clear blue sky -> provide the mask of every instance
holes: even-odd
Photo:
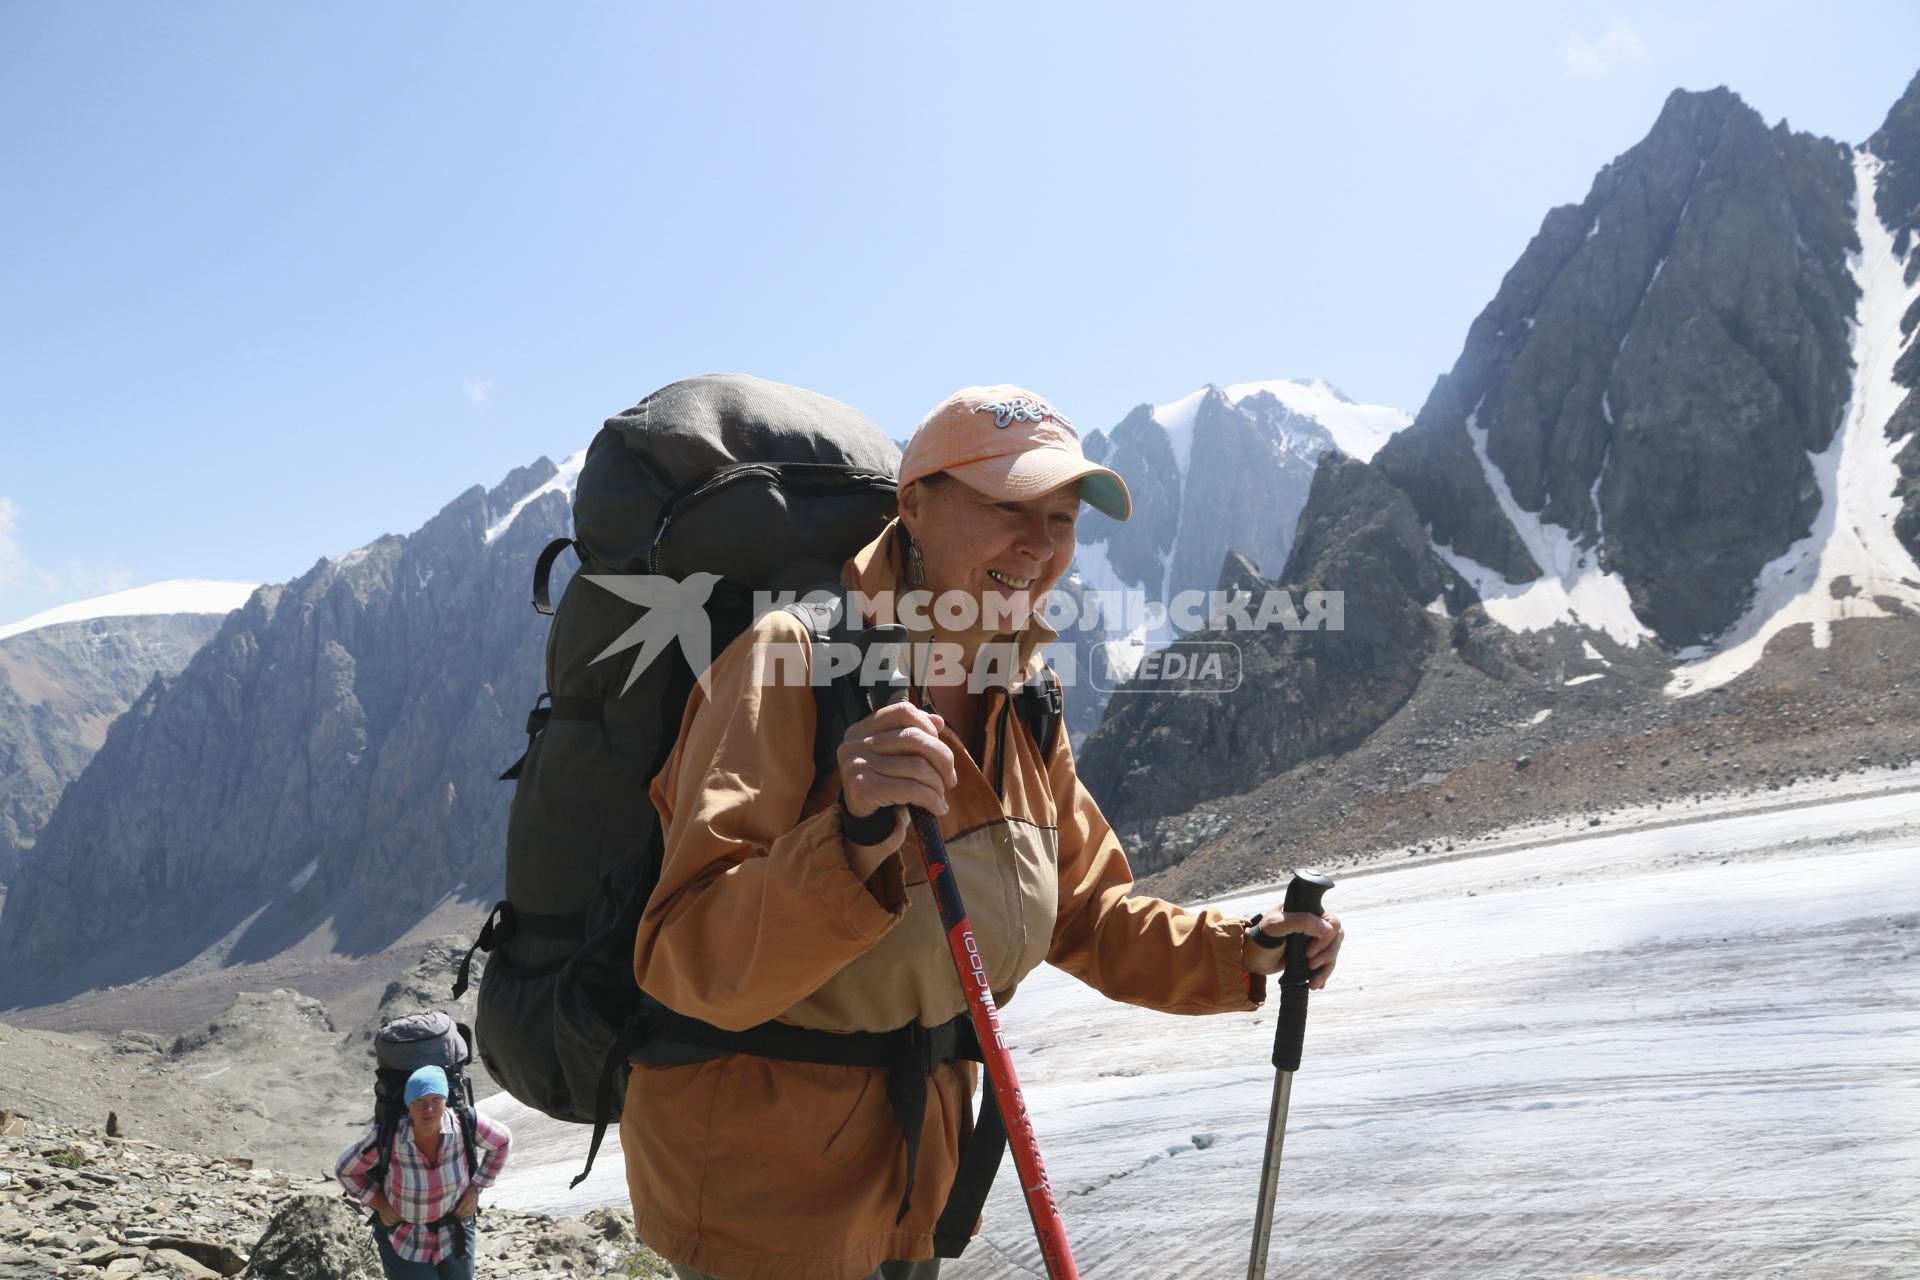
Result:
[[[0,30],[0,623],[105,589],[183,576],[279,581],[386,532],[410,532],[463,487],[583,446],[603,419],[661,383],[694,373],[737,369],[810,386],[858,405],[898,437],[950,389],[976,381],[1023,381],[1091,427],[1213,381],[1325,376],[1359,399],[1416,408],[1550,205],[1580,200],[1597,168],[1642,137],[1669,90],[1729,84],[1769,119],[1859,142],[1920,68],[1920,4],[1022,4],[144,4],[8,0]]]

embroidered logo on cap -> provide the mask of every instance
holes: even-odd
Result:
[[[1022,395],[1005,401],[984,403],[976,407],[975,412],[989,412],[995,414],[995,428],[1006,429],[1016,422],[1038,422],[1049,419],[1055,421],[1078,437],[1073,423],[1044,401]]]

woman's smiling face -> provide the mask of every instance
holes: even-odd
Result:
[[[932,593],[937,608],[943,592],[963,593],[974,600],[980,631],[1000,635],[1024,627],[1039,599],[1065,575],[1074,558],[1080,502],[1077,481],[1031,500],[999,500],[948,475],[909,482],[900,495],[901,517],[915,543],[921,548],[926,580],[919,587]]]

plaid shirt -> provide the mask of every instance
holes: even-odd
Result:
[[[483,1189],[494,1184],[503,1169],[511,1139],[510,1130],[498,1121],[476,1112],[475,1155],[480,1167],[477,1173],[469,1170],[456,1113],[450,1108],[442,1115],[439,1159],[430,1165],[415,1144],[412,1123],[403,1115],[394,1135],[391,1160],[384,1188],[373,1185],[372,1172],[378,1158],[378,1126],[374,1126],[340,1158],[335,1174],[353,1198],[369,1209],[376,1194],[382,1192],[403,1221],[389,1232],[392,1248],[402,1259],[434,1266],[453,1253],[452,1227],[432,1229],[425,1226],[450,1215],[467,1188]]]

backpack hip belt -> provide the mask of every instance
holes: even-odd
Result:
[[[904,1138],[906,1182],[895,1223],[903,1221],[911,1205],[924,1127],[928,1078],[943,1064],[982,1061],[981,1049],[967,1014],[930,1028],[915,1021],[889,1032],[827,1032],[773,1021],[742,1031],[729,1031],[659,1006],[645,1015],[648,1046],[673,1045],[724,1054],[744,1053],[776,1060],[887,1070],[886,1096]],[[984,1090],[980,1113],[967,1127],[955,1179],[934,1231],[936,1257],[959,1257],[968,1242],[1007,1146],[1006,1132],[991,1090]]]

